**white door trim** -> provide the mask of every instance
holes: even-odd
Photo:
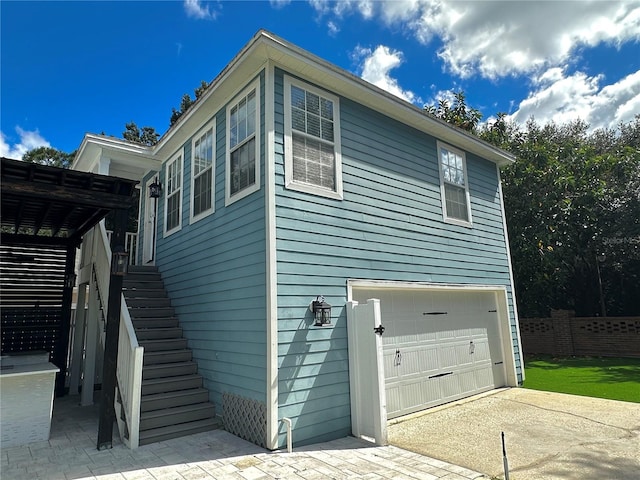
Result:
[[[145,187],[141,193],[144,197],[145,205],[144,211],[143,226],[142,265],[155,265],[155,249],[157,225],[157,199],[151,198],[149,192],[149,185],[157,178],[156,174],[145,181]]]

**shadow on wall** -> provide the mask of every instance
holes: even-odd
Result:
[[[279,446],[286,445],[286,427],[281,420],[284,416],[292,420],[292,439],[294,447],[340,438],[351,434],[351,428],[346,320],[346,309],[333,307],[331,325],[316,327],[314,315],[308,307],[294,332],[290,330],[280,334],[279,345],[281,362],[279,366]]]

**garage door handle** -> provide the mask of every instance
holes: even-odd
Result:
[[[498,365],[503,364],[503,361],[498,361],[500,362],[494,362],[494,365]]]
[[[448,373],[443,373],[427,377],[429,379],[437,378],[449,375],[451,375],[455,372],[446,372]]]

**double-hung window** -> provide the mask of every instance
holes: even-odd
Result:
[[[448,222],[467,226],[471,226],[472,221],[471,216],[470,203],[466,169],[466,161],[464,152],[442,143],[438,142],[438,152],[441,188],[441,194],[444,220]]]
[[[214,125],[208,125],[195,136],[192,141],[191,170],[192,181],[191,186],[191,222],[196,221],[214,211],[213,200],[214,162],[214,152],[215,148],[214,133]]]
[[[164,234],[168,235],[177,231],[181,228],[182,213],[181,212],[182,180],[182,168],[183,158],[181,153],[171,159],[165,166],[165,180],[166,192],[165,197]]]
[[[227,108],[227,142],[226,194],[225,195],[227,205],[259,189],[260,179],[259,120],[260,116],[259,103],[260,94],[259,89],[259,82],[255,81],[249,88],[241,93]]]
[[[342,199],[342,179],[339,110],[339,101],[337,97],[300,81],[285,77],[285,92],[284,96],[285,112],[285,179],[287,188],[298,190],[328,197]]]

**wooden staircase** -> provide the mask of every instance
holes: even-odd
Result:
[[[219,427],[219,423],[215,418],[214,405],[209,402],[209,391],[203,388],[203,378],[197,372],[197,365],[192,359],[192,352],[187,346],[187,340],[183,338],[178,319],[167,295],[161,276],[156,267],[142,266],[130,266],[123,285],[123,291],[139,344],[144,347],[141,396],[139,446],[173,438],[211,430]]]

